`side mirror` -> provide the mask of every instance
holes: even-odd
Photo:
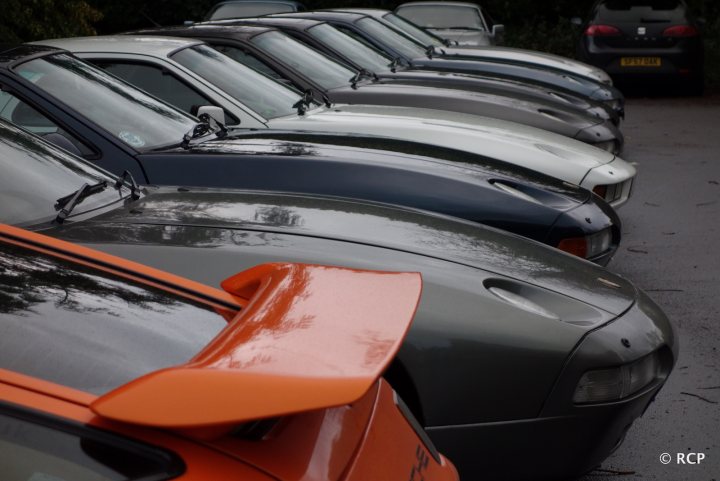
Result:
[[[581,18],[579,17],[573,17],[570,19],[570,23],[574,26],[578,27],[582,26],[583,22]]]
[[[504,35],[505,31],[505,26],[502,24],[496,24],[492,27],[492,31],[491,35],[496,38],[501,37]]]
[[[200,106],[197,110],[196,116],[198,117],[202,114],[207,114],[215,120],[223,125],[226,125],[226,122],[224,110],[220,107],[214,106]]]
[[[187,20],[183,22],[183,26],[192,26],[195,22],[191,20]]]

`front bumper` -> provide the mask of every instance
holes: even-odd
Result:
[[[537,418],[477,424],[430,427],[426,429],[439,450],[455,463],[463,479],[523,480],[554,481],[580,476],[597,466],[618,447],[632,423],[642,415],[669,376],[678,354],[678,339],[673,326],[660,309],[644,293],[639,293],[636,303],[620,317],[601,328],[587,334],[570,357],[558,378]],[[619,401],[575,406],[572,400],[577,383],[586,371],[616,366],[635,361],[655,351],[661,358],[661,371],[655,380],[634,394]]]

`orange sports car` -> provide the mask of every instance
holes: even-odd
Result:
[[[396,353],[415,313],[421,289],[420,274],[376,272],[298,264],[264,264],[225,280],[219,290],[125,260],[23,230],[0,224],[0,477],[1,481],[239,480],[248,481],[323,480],[402,481],[457,480],[455,468],[436,451],[406,407],[380,375]]]

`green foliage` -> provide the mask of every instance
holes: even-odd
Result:
[[[93,8],[86,2],[81,0],[3,0],[3,13],[0,17],[0,43],[18,43],[49,38],[75,36],[92,35],[96,33],[93,25],[102,18],[101,12]]]

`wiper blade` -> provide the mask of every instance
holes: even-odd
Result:
[[[435,52],[435,49],[433,45],[428,45],[425,51],[426,56],[430,59],[432,59]]]
[[[130,196],[132,200],[136,200],[140,198],[139,187],[129,170],[124,170],[123,172],[116,182],[114,187],[119,190],[123,186],[125,181],[129,181],[130,185]]]
[[[89,184],[85,183],[76,191],[66,196],[57,199],[54,208],[59,211],[56,217],[55,221],[61,224],[71,213],[78,204],[87,197],[101,192],[107,188],[107,181],[102,181],[95,184]]]

